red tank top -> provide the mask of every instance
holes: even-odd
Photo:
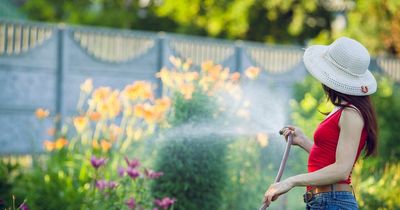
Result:
[[[308,172],[313,172],[325,167],[334,163],[336,158],[336,150],[338,142],[340,130],[339,125],[339,121],[343,108],[340,108],[321,122],[317,128],[314,133],[314,143],[310,151],[308,162]],[[361,136],[357,154],[353,167],[359,156],[366,142],[367,136],[367,132],[364,126]],[[351,184],[351,172],[349,176],[346,181],[345,179],[337,183],[344,183]],[[311,186],[307,186],[307,190],[311,190]]]

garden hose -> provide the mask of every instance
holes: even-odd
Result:
[[[292,134],[289,134],[285,149],[280,166],[276,177],[274,183],[275,183],[279,182],[282,176],[288,157],[293,140],[293,138]],[[260,209],[258,210],[265,210],[268,206],[264,203]],[[281,135],[284,133],[281,131],[279,131],[280,135]]]

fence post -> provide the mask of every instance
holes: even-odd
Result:
[[[165,62],[166,52],[166,36],[164,32],[159,32],[157,38],[157,64],[156,66],[157,70],[155,71],[159,72],[166,64]],[[156,93],[158,97],[161,97],[163,95],[163,91],[162,82],[160,78],[157,78],[157,91]]]
[[[243,55],[243,41],[238,40],[238,41],[235,42],[235,71],[242,73],[243,71],[243,61],[242,63]]]
[[[66,48],[65,42],[66,36],[66,29],[65,25],[61,24],[59,24],[56,30],[57,34],[57,66],[56,73],[55,94],[55,104],[56,122],[55,127],[57,131],[61,131],[63,112],[63,86],[64,74],[66,63],[66,51],[65,46]]]

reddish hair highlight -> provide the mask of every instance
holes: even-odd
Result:
[[[342,108],[347,107],[355,109],[354,107],[347,105],[341,103],[345,101],[353,105],[360,111],[364,121],[364,125],[367,131],[367,137],[366,144],[364,148],[366,157],[376,154],[377,146],[377,139],[378,131],[376,115],[375,109],[371,101],[370,96],[356,96],[340,93],[330,88],[323,84],[322,85],[328,100],[333,104]]]

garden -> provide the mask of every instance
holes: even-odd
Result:
[[[276,176],[285,146],[284,138],[277,131],[288,124],[299,126],[310,139],[318,125],[332,109],[319,82],[306,73],[302,60],[303,52],[301,48],[315,44],[328,44],[342,36],[354,38],[364,45],[371,54],[370,69],[378,81],[378,90],[371,97],[378,119],[378,149],[376,155],[366,158],[361,155],[352,172],[352,183],[359,208],[365,210],[400,210],[400,122],[400,38],[400,0],[379,1],[345,0],[332,1],[242,0],[220,1],[152,0],[95,0],[66,1],[62,0],[3,0],[0,4],[0,76],[2,91],[0,95],[0,128],[4,132],[0,137],[5,149],[0,151],[0,210],[51,210],[55,209],[78,210],[105,210],[122,209],[145,210],[244,210],[259,209],[265,192]],[[296,187],[272,203],[268,210],[295,210],[306,209],[302,197],[306,187]],[[283,177],[307,172],[308,154],[298,147],[292,147]],[[75,99],[74,110],[68,110]],[[74,91],[79,89],[79,95],[74,95]]]
[[[194,67],[191,61],[170,57],[174,67],[170,69],[165,68],[155,75],[163,84],[162,96],[155,95],[155,85],[145,81],[136,81],[119,90],[108,87],[94,87],[94,81],[88,79],[80,85],[81,90],[76,113],[61,120],[43,107],[37,109],[35,113],[38,122],[50,140],[44,141],[43,152],[25,156],[2,156],[0,167],[1,201],[2,208],[11,209],[256,209],[259,205],[264,192],[275,176],[282,150],[283,140],[265,131],[242,132],[251,119],[253,102],[246,98],[245,87],[253,83],[262,72],[257,67],[250,67],[242,74],[230,70],[210,61],[203,62],[199,68]],[[400,191],[400,166],[397,161],[400,149],[395,140],[399,130],[397,121],[400,107],[399,86],[385,76],[379,76],[379,92],[372,98],[379,114],[380,138],[379,157],[360,160],[353,173],[353,182],[361,209],[399,209],[400,205],[397,195]],[[292,123],[303,126],[305,132],[309,137],[324,115],[315,110],[328,111],[333,105],[328,104],[319,83],[309,76],[304,81],[295,84],[294,97],[290,102]],[[293,149],[285,175],[305,172],[306,153]],[[303,189],[296,189],[287,196],[282,197],[273,208],[280,209],[282,205],[290,209],[301,209],[298,204]],[[61,121],[59,129],[45,126],[45,120],[54,125]]]
[[[44,141],[43,147],[45,152],[26,157],[3,157],[1,164],[2,206],[23,209],[27,206],[31,209],[208,209],[229,208],[233,206],[259,206],[260,195],[248,202],[241,196],[250,193],[254,196],[265,188],[257,183],[266,182],[268,177],[263,177],[260,166],[260,151],[268,145],[268,135],[260,132],[254,135],[242,134],[238,136],[228,135],[216,130],[208,130],[204,125],[208,123],[234,128],[229,124],[249,117],[249,112],[245,109],[250,106],[250,102],[243,99],[240,84],[243,76],[249,81],[256,79],[261,70],[252,66],[242,75],[209,61],[202,64],[200,71],[194,70],[190,60],[183,61],[171,56],[170,61],[176,66],[172,69],[163,69],[156,75],[162,82],[164,95],[158,98],[154,92],[154,84],[144,81],[136,81],[121,90],[104,87],[93,88],[93,80],[87,79],[80,87],[81,91],[75,115],[64,117],[60,129],[42,127],[50,138]],[[35,113],[38,123],[44,125],[43,121],[51,121],[55,125],[59,119],[45,108],[38,108]],[[206,133],[199,134],[196,126],[203,126]],[[235,103],[235,110],[228,104]],[[249,156],[243,161],[243,155]],[[254,175],[255,169],[259,175]]]

